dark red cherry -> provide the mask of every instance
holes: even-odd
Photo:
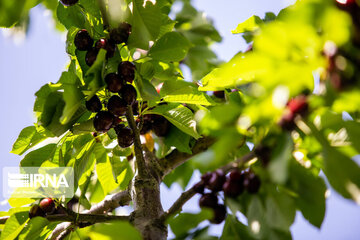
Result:
[[[223,186],[224,195],[228,197],[230,197],[234,198],[238,196],[243,193],[244,189],[243,181],[239,180],[234,180],[230,178],[228,179],[227,179]]]
[[[34,217],[40,216],[41,217],[45,217],[45,212],[41,209],[39,205],[33,205],[29,211],[29,217],[30,219]]]
[[[130,84],[125,84],[127,85],[123,86],[119,92],[119,95],[126,101],[128,105],[132,105],[136,100],[137,96],[137,94],[136,90],[134,86]]]
[[[305,115],[308,110],[308,105],[306,96],[302,95],[300,95],[290,100],[287,105],[288,109],[293,113],[296,114]]]
[[[107,104],[108,111],[112,113],[115,116],[121,116],[125,115],[125,114],[127,110],[127,103],[122,99],[118,96],[117,95],[113,95],[109,100]]]
[[[223,91],[215,91],[214,90],[213,95],[218,98],[223,99],[225,98],[225,92]]]
[[[71,6],[76,4],[79,0],[60,0],[61,3],[65,6]]]
[[[54,212],[55,208],[55,201],[54,203],[53,199],[49,198],[45,198],[41,200],[39,204],[40,207],[45,213],[50,214]]]
[[[111,128],[113,124],[114,119],[114,115],[107,111],[101,111],[96,114],[96,115],[93,122],[95,130],[98,132],[107,132]]]
[[[221,170],[215,170],[217,171],[213,172],[207,186],[209,189],[215,192],[221,191],[224,184],[226,180],[226,177],[223,171]]]
[[[248,172],[245,177],[244,184],[245,187],[248,192],[248,193],[252,194],[256,194],[259,190],[261,186],[261,181],[259,177],[252,172]]]
[[[92,66],[96,60],[99,50],[95,48],[91,48],[93,49],[88,50],[85,56],[85,61],[88,66]]]
[[[125,23],[121,23],[118,27],[111,30],[110,33],[110,38],[115,44],[126,43],[127,43],[127,41],[131,32],[131,25],[127,23],[123,22]]]
[[[206,207],[211,208],[215,208],[218,204],[218,199],[216,194],[212,193],[207,193],[203,195],[202,195],[199,201],[199,205],[201,208]]]
[[[208,185],[210,179],[212,175],[212,172],[208,172],[206,173],[201,176],[201,180],[203,181],[205,185]]]
[[[220,204],[213,208],[214,214],[214,218],[209,221],[214,224],[219,224],[224,221],[227,215],[226,207],[224,205]]]
[[[105,81],[107,85],[108,90],[111,92],[115,93],[119,92],[123,85],[123,81],[120,76],[115,73],[110,73],[105,76]]]
[[[118,143],[120,147],[125,148],[126,148],[132,145],[134,141],[134,135],[132,130],[128,127],[124,127],[124,125],[120,124],[115,128],[116,134],[117,132]]]
[[[136,68],[134,63],[132,62],[126,61],[122,61],[118,66],[118,74],[127,82],[132,83],[135,77],[135,70]]]
[[[161,137],[165,137],[168,133],[170,129],[171,124],[170,123],[165,117],[158,115],[154,115],[153,120],[152,129],[157,136]]]
[[[96,95],[94,95],[90,100],[86,101],[86,107],[89,111],[93,112],[97,112],[101,111],[102,107],[101,101],[100,100],[98,96]]]
[[[104,38],[100,38],[95,44],[95,48],[100,50],[101,48],[106,50],[107,51],[106,56],[106,58],[110,58],[114,56],[115,51],[116,47],[114,43],[111,41]]]
[[[74,41],[74,43],[77,49],[81,51],[90,50],[92,47],[94,41],[93,40],[86,29],[81,29],[83,30],[79,30],[75,36]]]

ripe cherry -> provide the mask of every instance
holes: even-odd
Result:
[[[134,136],[133,131],[128,127],[123,126],[125,125],[120,124],[115,128],[116,134],[117,132],[118,143],[120,147],[125,148],[126,148],[132,145],[134,141]]]
[[[106,50],[107,51],[106,56],[106,58],[110,58],[114,56],[115,51],[116,47],[114,43],[110,40],[104,39],[106,38],[100,38],[95,44],[95,48],[99,50],[101,49],[101,48]]]
[[[126,43],[131,32],[131,26],[130,24],[123,22],[125,23],[121,23],[118,28],[115,28],[110,31],[110,38],[115,44]]]
[[[261,185],[261,181],[259,177],[252,172],[248,172],[245,177],[244,184],[245,187],[248,192],[248,193],[252,194],[256,194],[259,190]]]
[[[126,101],[128,105],[131,105],[136,101],[137,95],[136,89],[130,84],[125,84],[127,85],[123,86],[119,92],[119,95]]]
[[[136,68],[134,63],[132,62],[126,61],[122,61],[118,66],[118,74],[127,82],[132,83],[135,77],[135,70]]]
[[[111,128],[113,124],[114,118],[113,114],[107,111],[101,111],[96,114],[96,115],[93,122],[95,130],[98,132],[107,132]]]
[[[101,111],[102,107],[101,101],[100,100],[98,96],[96,95],[94,95],[90,100],[86,101],[86,107],[89,111],[93,112],[97,112]]]
[[[202,195],[199,201],[199,205],[201,208],[206,207],[211,208],[215,208],[218,204],[218,199],[216,194],[212,193],[207,193],[203,195]]]
[[[50,214],[54,212],[55,208],[55,201],[54,203],[53,199],[49,198],[45,198],[41,200],[39,205],[40,207],[45,213]]]
[[[123,85],[123,81],[120,76],[115,73],[110,73],[105,76],[105,81],[107,85],[108,90],[111,92],[115,93],[119,92]]]
[[[161,137],[165,137],[168,133],[170,129],[170,122],[164,117],[159,115],[155,115],[154,114],[153,119],[152,129],[157,136]]]
[[[94,41],[93,40],[86,29],[81,29],[83,30],[79,30],[75,36],[74,41],[74,43],[77,49],[81,51],[90,50],[92,47]]]
[[[205,185],[208,185],[210,179],[212,175],[212,173],[210,172],[208,172],[206,173],[201,176],[201,180],[203,181]]]
[[[60,0],[61,3],[65,6],[71,6],[76,4],[79,0]]]
[[[307,112],[308,108],[308,105],[306,96],[302,95],[300,95],[290,100],[287,105],[288,109],[294,114],[298,114],[303,115]]]
[[[295,114],[289,111],[289,112],[284,113],[284,114],[278,123],[278,124],[282,129],[290,131],[294,130],[296,125],[295,124],[294,119],[295,121]]]
[[[224,221],[227,215],[226,207],[224,205],[220,204],[213,208],[214,214],[214,218],[209,221],[214,224],[219,224]]]
[[[151,117],[152,115],[150,114],[146,114],[148,115],[144,115],[143,119],[143,123],[141,128],[140,130],[140,134],[143,135],[149,132],[152,128],[153,123]]]
[[[225,92],[223,91],[214,91],[213,94],[216,98],[224,99],[225,97]]]
[[[122,99],[118,96],[117,95],[113,95],[109,100],[107,105],[108,111],[112,113],[115,116],[121,116],[125,115],[125,114],[127,110],[127,103]]]
[[[45,212],[41,209],[39,205],[33,205],[29,211],[29,217],[30,219],[34,217],[40,216],[41,217],[45,217]]]
[[[88,50],[85,56],[85,61],[88,66],[92,66],[96,60],[99,50],[95,48],[91,48],[93,49]]]
[[[243,193],[244,189],[243,183],[239,181],[234,181],[229,178],[230,179],[227,179],[223,186],[223,189],[225,196],[232,197],[234,198],[238,196]]]
[[[221,170],[215,170],[217,171],[213,172],[207,186],[209,189],[215,192],[222,190],[222,188],[226,180],[226,177],[223,171]]]

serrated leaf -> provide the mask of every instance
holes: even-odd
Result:
[[[242,223],[236,219],[236,217],[232,215],[231,215],[226,218],[226,219],[222,234],[220,238],[220,240],[254,240],[254,238],[250,236],[247,226]]]
[[[60,23],[64,25],[66,29],[70,29],[72,27],[76,27],[80,29],[84,29],[85,27],[85,20],[86,20],[84,16],[81,12],[79,6],[74,6],[66,7],[62,4],[59,2],[57,9],[57,16]]]
[[[151,48],[148,53],[148,56],[156,60],[165,61],[179,61],[183,59],[186,55],[191,45],[189,41],[182,35],[180,33],[174,32],[171,32],[167,33],[163,36],[157,41],[155,43]]]
[[[175,148],[179,150],[178,151],[190,154],[192,153],[190,146],[190,141],[191,137],[187,134],[186,134],[175,127],[171,127],[170,131],[169,132],[166,137],[165,136],[164,143],[169,147],[177,147]]]
[[[164,101],[169,102],[176,102],[181,103],[196,104],[203,105],[207,106],[215,104],[215,103],[206,93],[199,91],[197,85],[184,81],[180,80],[176,81],[170,80],[169,81],[165,81],[161,89],[160,94]]]
[[[251,32],[257,30],[259,27],[263,22],[260,17],[254,15],[242,23],[238,24],[237,28],[234,30],[232,30],[233,35],[234,34],[238,34],[246,32]]]
[[[187,134],[197,139],[201,137],[197,132],[196,129],[196,123],[194,119],[194,114],[187,108],[181,105],[177,104],[169,104],[165,105],[162,105],[158,106],[151,110],[145,112],[147,113],[144,114],[156,114],[161,115],[163,116],[182,131]]]

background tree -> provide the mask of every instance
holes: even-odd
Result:
[[[359,151],[359,91],[358,87],[359,7],[355,1],[302,1],[276,15],[268,13],[264,19],[254,16],[234,29],[234,34],[242,34],[252,46],[247,53],[238,52],[228,63],[219,65],[209,45],[222,39],[210,22],[186,1],[174,20],[169,18],[172,1],[82,1],[43,1],[44,5],[53,11],[60,29],[67,28],[67,52],[70,57],[69,69],[62,74],[58,82],[44,85],[36,94],[37,98],[34,107],[38,122],[22,131],[12,150],[16,154],[25,154],[20,166],[74,166],[77,191],[75,199],[44,199],[37,206],[36,199],[8,199],[13,208],[0,219],[4,224],[1,239],[81,238],[86,235],[93,239],[107,234],[110,238],[138,239],[166,239],[168,223],[177,238],[208,239],[206,228],[196,226],[207,218],[213,225],[226,219],[221,239],[291,239],[289,230],[298,209],[313,226],[320,227],[325,213],[325,200],[326,186],[318,174],[322,169],[333,188],[346,198],[359,202],[359,167],[351,160]],[[28,20],[26,12],[40,1],[24,1],[20,4],[1,1],[0,25],[6,27],[25,27]],[[186,186],[195,168],[204,173],[201,181],[183,193],[170,209],[163,209],[159,197],[159,184],[164,181],[168,186],[177,181]],[[197,214],[179,213],[184,203],[198,193],[203,194],[199,203],[204,210]],[[135,209],[129,216],[118,216],[111,214],[114,209],[129,204]],[[184,80],[179,66],[185,63],[191,70],[193,83]],[[234,214],[239,211],[248,218],[248,226],[238,221]],[[31,149],[42,141],[43,147]],[[56,143],[45,142],[56,137]],[[83,209],[80,214],[74,203]]]

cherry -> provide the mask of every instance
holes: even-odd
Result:
[[[216,98],[224,99],[225,97],[225,92],[223,91],[214,91],[213,94]]]
[[[265,166],[267,166],[271,159],[271,150],[268,146],[260,145],[257,147],[256,147],[254,151],[256,156],[257,156],[261,163]]]
[[[101,49],[101,48],[106,50],[107,51],[106,56],[106,58],[110,58],[114,56],[115,51],[116,47],[114,43],[113,42],[108,40],[104,38],[100,38],[95,44],[95,48],[99,50]]]
[[[234,181],[229,178],[230,179],[227,179],[223,186],[223,190],[225,195],[226,196],[234,198],[238,196],[243,193],[244,189],[243,182]]]
[[[114,118],[113,114],[107,111],[101,111],[96,114],[96,115],[93,122],[95,130],[98,132],[106,132],[112,127]]]
[[[137,96],[137,93],[135,87],[130,84],[125,84],[127,85],[123,86],[119,92],[119,95],[126,101],[128,105],[132,105],[136,100]]]
[[[132,62],[126,61],[122,61],[118,66],[118,72],[121,77],[127,82],[132,83],[135,77],[135,70],[136,68],[134,63]]]
[[[119,92],[123,85],[123,82],[120,76],[115,73],[110,73],[105,76],[105,81],[107,85],[108,90],[111,92],[115,93]]]
[[[115,44],[126,43],[131,32],[131,25],[127,23],[124,22],[120,24],[118,28],[115,28],[110,31],[110,38]]]
[[[244,184],[245,187],[248,192],[248,193],[252,194],[256,194],[259,190],[261,185],[261,181],[259,177],[254,174],[253,172],[248,172],[245,177]]]
[[[291,112],[288,112],[283,115],[278,124],[282,129],[286,130],[291,131],[295,129],[295,121],[294,123],[295,118],[295,114]]]
[[[118,96],[117,95],[113,95],[109,100],[107,104],[108,111],[112,113],[115,116],[121,116],[125,115],[125,114],[127,110],[127,103],[122,99]]]
[[[288,108],[292,113],[297,114],[304,115],[308,110],[308,105],[306,96],[302,95],[300,95],[290,100],[287,105]]]
[[[29,211],[29,217],[30,219],[34,217],[40,216],[41,217],[45,217],[45,212],[41,209],[39,205],[33,205]]]
[[[155,134],[159,137],[165,137],[168,133],[170,129],[170,123],[165,117],[158,115],[154,115],[153,119],[153,123],[152,128]]]
[[[207,186],[209,189],[215,192],[221,191],[224,183],[225,183],[226,179],[226,177],[223,171],[221,170],[215,170],[217,171],[213,172]]]
[[[220,204],[213,208],[214,214],[214,218],[209,221],[214,224],[219,224],[224,221],[227,215],[226,207],[224,205]]]
[[[81,51],[90,50],[92,47],[94,41],[93,40],[86,29],[81,29],[83,30],[79,30],[75,36],[74,43],[77,49]]]
[[[88,50],[85,57],[85,61],[88,66],[92,66],[96,60],[99,50],[95,48],[91,48],[93,49]]]
[[[199,182],[193,186],[194,191],[197,193],[203,194],[205,189],[205,184],[201,181]]]
[[[199,205],[202,209],[204,207],[211,208],[215,208],[218,204],[218,199],[216,194],[212,193],[207,193],[203,195],[202,195],[199,201]]]
[[[201,176],[201,180],[203,181],[205,185],[208,185],[210,179],[212,175],[212,173],[210,172],[208,172],[206,173]]]
[[[132,145],[134,141],[134,136],[133,132],[129,127],[125,127],[125,126],[121,124],[117,126],[116,126],[115,130],[117,134],[118,139],[118,143],[120,147],[125,148],[126,148]]]
[[[90,100],[86,101],[86,107],[89,111],[93,112],[97,112],[101,111],[102,107],[101,101],[100,100],[98,96],[96,95],[94,95]]]
[[[41,200],[39,205],[40,207],[45,213],[50,214],[54,212],[55,208],[55,201],[54,203],[53,199],[49,198],[45,198]]]

